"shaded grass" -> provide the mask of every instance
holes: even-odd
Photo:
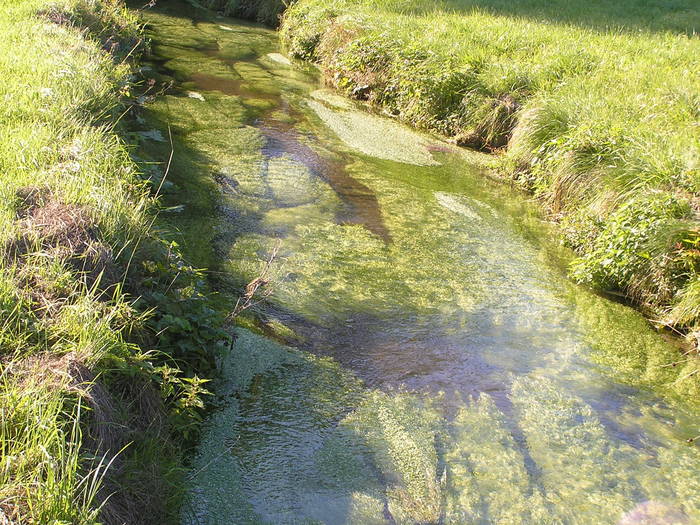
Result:
[[[632,0],[613,5],[477,0],[382,2],[375,0],[300,0],[286,12],[281,32],[291,55],[319,63],[328,82],[353,97],[369,101],[395,117],[419,127],[452,137],[458,144],[498,153],[493,165],[517,183],[535,194],[564,227],[566,243],[579,254],[572,273],[579,281],[626,295],[645,308],[647,314],[677,328],[694,329],[699,318],[688,316],[689,287],[698,273],[697,195],[700,188],[700,74],[700,42],[696,35],[700,10],[687,1],[665,6]]]
[[[282,14],[286,8],[293,0],[203,0],[200,4],[208,8],[217,10],[228,16],[250,20],[262,23],[272,27],[278,26]]]

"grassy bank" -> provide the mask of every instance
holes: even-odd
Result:
[[[387,2],[376,0],[299,0],[285,14],[281,32],[292,56],[319,63],[328,82],[354,97],[371,102],[400,120],[451,137],[457,144],[498,153],[493,162],[499,170],[535,195],[562,227],[564,241],[579,254],[570,271],[577,280],[632,299],[660,324],[695,331],[700,323],[700,232],[697,219],[700,183],[700,40],[694,32],[700,28],[700,9],[689,0],[665,4],[628,0],[614,4],[599,2],[576,5],[564,1],[460,0]]]
[[[245,19],[262,23],[275,28],[279,23],[280,18],[286,8],[291,2],[291,0],[201,0],[201,2],[189,2],[191,3],[215,10],[227,16]]]
[[[128,63],[142,48],[140,27],[134,16],[112,0],[32,0],[0,3],[0,174],[0,350],[2,354],[0,396],[0,521],[14,523],[168,523],[176,514],[182,450],[196,435],[205,388],[196,374],[212,370],[211,350],[225,342],[221,317],[208,307],[201,275],[182,261],[177,247],[154,228],[156,183],[141,178],[120,135],[120,118],[138,101]]]

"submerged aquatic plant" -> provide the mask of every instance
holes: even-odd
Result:
[[[610,228],[624,220],[631,228],[639,208],[633,205],[658,192],[680,202],[697,196],[700,137],[698,133],[698,40],[698,9],[688,0],[672,6],[651,6],[637,0],[602,5],[575,5],[567,1],[527,3],[505,0],[411,0],[406,2],[302,0],[287,9],[280,32],[291,55],[320,64],[326,80],[352,97],[369,101],[400,120],[452,137],[458,144],[491,151],[508,148],[494,163],[511,178],[538,196],[556,219],[564,218],[568,239],[601,238],[598,244],[580,242],[575,276],[602,287],[620,289],[660,318],[677,300],[691,281],[686,274],[678,279],[678,267],[667,260],[694,257],[693,248],[667,245],[645,265],[637,259],[647,251],[633,242],[611,242]],[[675,329],[693,329],[695,319],[666,317]],[[696,226],[697,219],[688,209],[681,217]],[[684,270],[691,276],[697,275],[697,264]]]

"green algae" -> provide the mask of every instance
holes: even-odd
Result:
[[[272,33],[227,21],[201,21],[189,26],[181,19],[172,35],[194,31],[179,54],[176,40],[159,42],[167,73],[188,81],[177,86],[186,92],[161,96],[147,107],[143,132],[158,131],[164,141],[144,140],[152,159],[168,159],[171,133],[175,152],[168,180],[176,185],[163,196],[165,204],[185,207],[166,219],[179,227],[193,259],[217,270],[217,281],[231,298],[259,273],[278,246],[268,305],[246,320],[278,338],[335,357],[323,358],[282,346],[239,328],[235,347],[222,364],[221,407],[210,420],[191,474],[192,488],[184,523],[387,523],[389,514],[395,523],[616,523],[644,512],[698,518],[698,494],[698,453],[682,441],[695,434],[692,414],[661,406],[651,392],[621,389],[620,382],[674,395],[694,392],[695,380],[665,366],[677,353],[631,311],[568,284],[554,258],[562,253],[541,235],[542,223],[518,195],[482,176],[472,154],[454,153],[451,147],[409,131],[393,121],[362,113],[355,105],[312,83],[313,77],[267,55],[277,51]],[[386,235],[357,217],[361,203],[375,206]],[[191,68],[200,55],[208,78]],[[467,393],[492,392],[466,402]]]
[[[183,524],[261,523],[244,491],[245,470],[233,454],[233,450],[240,439],[241,402],[235,398],[229,398],[224,408],[216,412],[210,420],[202,437],[190,476],[191,490],[189,499],[183,507]],[[245,392],[259,375],[276,370],[294,360],[294,355],[272,342],[241,329],[237,334],[236,343],[222,365],[222,371],[227,379],[226,383],[220,386],[220,393],[230,395]]]
[[[354,523],[381,523],[383,504],[379,482],[371,483],[376,477],[369,461],[346,431],[339,430],[336,425],[348,408],[357,404],[363,395],[360,383],[328,359],[319,359],[277,344],[239,328],[235,346],[223,365],[227,381],[219,390],[234,396],[212,419],[194,462],[193,488],[183,523],[262,523],[337,522],[347,514]],[[283,421],[268,415],[286,412],[288,418]],[[236,490],[236,498],[226,498],[228,490]]]
[[[268,160],[268,168],[267,180],[272,198],[282,207],[293,207],[311,203],[317,200],[320,196],[321,191],[313,176],[306,167],[295,162],[290,157],[281,157]]]
[[[361,406],[340,424],[357,435],[371,452],[374,461],[387,485],[388,508],[397,524],[420,523],[434,523],[439,520],[441,509],[441,493],[436,446],[436,427],[439,428],[439,418],[436,412],[423,404],[410,394],[398,393],[392,396],[380,392],[371,392]]]
[[[273,61],[286,66],[292,66],[292,62],[286,56],[281,54],[282,53],[267,53],[269,54],[265,55],[268,59],[273,60]]]
[[[456,302],[464,309],[474,308],[476,294],[465,288],[458,273],[443,282],[436,282],[432,273],[415,263],[423,253],[410,257],[397,258],[393,247],[387,250],[384,243],[361,226],[337,225],[320,222],[296,226],[294,230],[295,238],[288,237],[284,248],[294,252],[290,255],[281,257],[272,267],[276,282],[273,300],[303,312],[307,318],[320,322],[330,323],[351,315],[355,312],[362,312],[381,317],[391,316],[395,310],[397,296],[410,305],[414,311],[432,312],[439,311],[442,304]],[[245,254],[238,248],[238,243],[248,243],[251,236],[243,236],[229,253],[233,270],[252,277],[258,266],[247,266],[248,270],[244,269]],[[263,253],[270,253],[275,239],[256,237],[263,242]],[[436,264],[440,264],[439,253],[430,253]],[[333,268],[327,267],[325,261],[333,261]],[[295,277],[291,280],[285,278],[290,274]],[[421,289],[421,294],[412,292]]]
[[[642,464],[643,458],[629,445],[613,442],[590,406],[573,396],[564,394],[550,381],[537,378],[519,378],[514,383],[512,395],[513,402],[519,414],[520,425],[526,437],[530,453],[543,472],[541,482],[546,492],[548,501],[562,513],[562,518],[568,523],[589,523],[592,515],[604,523],[613,523],[638,502],[644,500],[644,477],[638,473],[657,475],[652,471],[647,471]],[[656,478],[650,485],[663,488]],[[613,470],[608,465],[616,465]]]
[[[348,146],[369,156],[399,162],[424,166],[438,165],[426,146],[430,140],[397,123],[355,109],[341,110],[335,107],[329,107],[314,100],[309,100],[307,104],[329,128],[333,130]]]
[[[310,97],[315,100],[322,102],[331,107],[336,109],[347,110],[355,109],[354,103],[349,99],[340,95],[333,91],[324,89],[322,90],[317,90],[310,93]]]
[[[505,418],[488,395],[482,394],[479,399],[461,408],[451,424],[451,436],[445,458],[447,469],[447,495],[445,523],[479,523],[486,522],[502,524],[531,523],[555,523],[552,512],[541,491],[532,481],[526,468],[524,458],[506,424]]]
[[[639,314],[622,305],[614,303],[593,295],[574,290],[569,296],[575,307],[576,318],[593,349],[593,358],[599,363],[607,367],[612,374],[628,383],[641,384],[680,399],[693,399],[700,395],[700,386],[696,379],[700,365],[695,359],[685,359],[680,356],[679,348],[667,342],[651,330],[647,321]],[[615,325],[615,331],[610,330],[610,325]],[[618,322],[622,318],[624,323]]]
[[[202,55],[199,51],[178,45],[167,44],[163,43],[159,43],[157,44],[153,44],[150,49],[152,58],[165,61],[170,60],[174,60],[183,57],[188,57],[193,58]]]
[[[403,205],[410,197],[411,188],[402,189],[376,179],[372,164],[358,163],[347,168],[354,178],[371,185],[380,198],[384,220],[393,236],[390,246],[361,226],[331,223],[334,209],[340,206],[340,202],[327,196],[316,199],[317,210],[293,208],[267,212],[276,217],[285,216],[293,222],[297,211],[296,227],[286,229],[289,233],[284,242],[285,251],[290,253],[279,258],[273,266],[276,284],[272,300],[318,322],[347,317],[358,311],[381,317],[392,316],[397,300],[416,312],[435,313],[450,305],[464,311],[473,311],[484,297],[483,287],[472,279],[473,268],[463,253],[455,252],[451,243],[455,235],[449,220],[449,210],[436,210],[430,201],[417,203],[409,210]],[[252,279],[260,266],[248,264],[248,251],[241,250],[253,237],[259,241],[261,253],[269,253],[277,241],[274,235],[266,238],[257,233],[242,235],[231,248],[229,256],[231,271]],[[263,172],[255,171],[246,180],[246,186],[251,185],[250,178],[259,180],[258,187],[262,188]],[[438,280],[435,276],[438,268],[452,268]]]
[[[202,49],[210,49],[216,46],[216,38],[197,30],[190,19],[183,17],[170,16],[168,13],[152,10],[147,13],[147,19],[149,32],[149,36],[153,38],[155,46],[168,46],[181,50],[181,55],[190,54]]]
[[[191,57],[185,56],[180,57],[168,60],[164,65],[167,69],[173,72],[173,76],[178,80],[185,82],[191,79],[196,75],[200,75],[223,76],[230,75],[231,69],[228,65],[214,58],[207,59],[200,56],[195,56]]]
[[[188,134],[187,140],[197,145],[198,151],[203,153],[213,160],[215,165],[222,164],[217,155],[224,150],[230,156],[237,155],[241,155],[256,151],[262,144],[262,136],[255,128],[246,126],[238,128],[207,128],[195,131]]]
[[[159,98],[148,107],[148,117],[159,119],[163,124],[178,132],[184,134],[199,130],[212,130],[212,123],[216,123],[215,128],[232,128],[241,127],[246,118],[246,111],[239,98],[215,94],[206,94],[203,101],[186,96],[167,95]],[[234,143],[230,147],[238,146]]]
[[[676,494],[678,503],[677,509],[682,509],[687,517],[687,523],[697,523],[700,519],[700,481],[698,465],[700,461],[700,455],[696,449],[688,450],[686,446],[682,451],[677,444],[676,446],[662,449],[658,456],[661,471],[665,477],[668,484],[672,486]]]

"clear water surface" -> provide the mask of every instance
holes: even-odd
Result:
[[[522,195],[491,179],[482,168],[484,158],[412,131],[321,88],[315,71],[287,61],[273,32],[175,3],[148,12],[154,57],[143,73],[174,86],[151,102],[140,119],[146,159],[164,160],[174,146],[173,166],[163,186],[170,224],[182,230],[185,248],[194,260],[215,270],[212,274],[222,292],[232,294],[254,278],[279,244],[271,270],[273,294],[259,308],[266,336],[242,328],[223,366],[225,379],[217,388],[223,404],[209,421],[190,475],[191,489],[183,510],[183,524],[655,524],[700,523],[700,452],[685,440],[695,434],[696,413],[674,398],[685,393],[683,383],[668,384],[665,365],[677,359],[676,349],[651,330],[636,312],[569,284],[554,237]]]

